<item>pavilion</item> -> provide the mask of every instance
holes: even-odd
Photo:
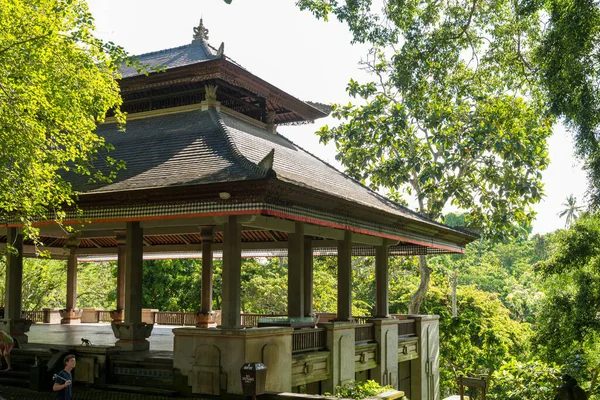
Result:
[[[289,391],[298,386],[322,381],[318,390],[331,390],[360,371],[353,361],[356,355],[373,380],[398,386],[398,320],[389,318],[387,264],[389,256],[459,253],[477,236],[430,220],[390,200],[341,173],[277,133],[277,125],[309,123],[328,114],[329,106],[300,100],[249,72],[224,54],[224,43],[218,49],[208,45],[208,32],[200,20],[191,44],[137,56],[144,65],[164,67],[164,71],[145,75],[127,66],[122,69],[121,89],[128,120],[124,134],[111,117],[96,131],[115,147],[110,156],[127,164],[111,183],[88,183],[83,176],[67,177],[80,193],[76,210],[69,211],[64,223],[73,227],[78,233],[70,235],[51,221],[40,221],[41,240],[54,257],[67,259],[68,273],[66,307],[61,313],[63,323],[77,323],[82,313],[76,304],[77,262],[81,258],[117,254],[118,263],[117,308],[113,313],[113,329],[120,351],[147,350],[152,326],[142,322],[142,270],[144,255],[202,253],[202,296],[197,328],[175,328],[174,367],[177,387],[190,393],[241,393],[238,368],[246,361],[263,361],[270,371],[267,380],[268,391]],[[336,321],[323,324],[327,351],[292,356],[293,327],[242,328],[240,321],[240,273],[242,257],[259,251],[289,256],[288,318],[301,318],[313,315],[312,254],[338,254],[338,300]],[[376,313],[372,322],[376,346],[357,347],[355,324],[351,316],[352,255],[374,255],[376,259]],[[7,221],[3,241],[14,244],[19,254],[7,253],[5,319],[0,321],[0,327],[26,343],[30,322],[21,318],[22,258],[36,253],[32,243],[24,240],[19,224]],[[439,398],[437,378],[437,319],[416,317],[419,343],[400,351],[416,353],[412,384],[413,398]],[[215,328],[212,313],[212,258],[215,251],[223,253],[223,303],[220,327]]]

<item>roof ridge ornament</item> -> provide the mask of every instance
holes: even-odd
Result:
[[[202,41],[206,41],[210,38],[208,36],[209,30],[203,26],[203,19],[201,18],[198,26],[193,28],[193,30],[194,34],[192,43],[194,43]]]

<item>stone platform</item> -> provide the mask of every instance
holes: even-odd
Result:
[[[89,339],[94,345],[113,346],[119,340],[115,337],[110,324],[98,323],[87,324],[82,323],[77,325],[43,324],[34,324],[27,333],[30,345],[40,344],[62,346],[70,346],[81,345],[81,338]],[[172,329],[181,326],[155,325],[151,336],[147,339],[150,343],[150,350],[173,352],[173,334]]]

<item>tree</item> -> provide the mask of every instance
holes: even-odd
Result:
[[[423,305],[425,312],[440,315],[440,384],[444,395],[456,393],[458,376],[463,375],[468,376],[474,374],[492,374],[506,362],[524,355],[529,331],[528,326],[521,324],[509,318],[509,310],[505,308],[495,295],[481,291],[473,286],[465,286],[459,287],[457,294],[459,312],[457,317],[452,317],[448,291],[437,285],[433,285]]]
[[[600,145],[598,138],[600,123],[600,96],[598,84],[600,77],[598,66],[599,49],[597,45],[600,32],[600,9],[598,3],[585,0],[551,0],[547,2],[526,2],[526,9],[533,12],[541,8],[547,13],[546,30],[540,37],[534,71],[539,75],[548,100],[550,111],[555,115],[562,117],[575,136],[575,144],[578,155],[585,161],[584,166],[588,174],[591,205],[597,208],[600,204]]]
[[[565,371],[578,378],[579,382],[586,382],[582,386],[589,387],[588,393],[598,394],[600,390],[600,320],[598,312],[600,305],[600,214],[584,214],[567,230],[560,231],[555,235],[556,246],[550,259],[540,264],[538,270],[544,278],[543,290],[545,294],[535,326],[535,339],[536,353],[541,355],[545,361],[565,365]]]
[[[565,208],[557,214],[560,217],[566,217],[565,227],[569,227],[576,219],[579,215],[580,210],[581,211],[582,207],[577,205],[577,201],[575,197],[571,193],[567,198],[565,202],[561,205]]]
[[[200,310],[201,288],[201,260],[193,259],[171,259],[167,260],[144,260],[143,281],[142,285],[143,289],[142,302],[144,307],[149,308],[154,308],[166,311],[196,311]]]
[[[109,110],[114,110],[118,120],[123,122],[123,116],[119,111],[121,100],[118,83],[118,67],[127,57],[123,49],[109,42],[105,43],[93,36],[94,25],[85,0],[5,0],[0,8],[0,167],[2,171],[0,179],[0,218],[4,221],[9,219],[28,224],[37,219],[61,219],[64,207],[73,204],[73,190],[61,175],[64,170],[92,176],[97,179],[108,178],[93,169],[93,158],[105,145],[104,140],[94,133],[96,124],[102,122]],[[117,165],[116,161],[108,158],[109,164]]]
[[[432,54],[429,63],[447,59],[449,49],[461,49],[466,54],[478,54],[481,61],[489,54],[505,53],[512,66],[507,66],[507,71],[515,77],[505,82],[509,89],[518,92],[523,81],[538,88],[546,99],[547,114],[560,117],[575,136],[576,151],[584,161],[584,167],[588,172],[591,206],[600,207],[600,93],[598,83],[600,79],[598,38],[600,34],[600,8],[597,2],[586,0],[513,1],[467,0],[452,3],[427,0],[384,0],[382,13],[372,12],[372,0],[297,0],[300,9],[310,9],[317,17],[326,19],[333,13],[341,22],[347,22],[356,41],[395,45],[405,39],[409,44],[416,38],[423,46],[413,48],[418,56]],[[434,46],[432,41],[422,41],[423,36],[436,40],[442,45]],[[482,40],[486,43],[483,48],[477,46]],[[412,79],[413,75],[408,73],[405,78]]]
[[[560,371],[554,364],[549,365],[539,361],[520,362],[515,360],[511,360],[503,365],[493,373],[491,390],[489,396],[490,400],[547,400],[553,398],[560,381],[559,377]]]
[[[530,42],[538,33],[538,15],[522,15],[518,5],[511,1],[408,2],[386,1],[382,15],[370,13],[371,1],[301,0],[298,5],[325,19],[330,12],[348,24],[357,42],[368,42],[374,46],[362,66],[374,77],[372,82],[361,83],[351,80],[347,88],[349,95],[360,100],[360,105],[335,105],[332,115],[342,121],[337,127],[322,127],[318,133],[323,143],[335,142],[337,157],[350,175],[377,190],[385,187],[393,199],[402,203],[407,195],[415,200],[418,212],[432,219],[443,221],[443,208],[451,204],[465,211],[467,224],[484,227],[486,237],[502,238],[519,234],[520,229],[529,225],[535,215],[530,206],[540,200],[542,195],[541,171],[548,166],[546,139],[551,135],[552,118],[545,116],[545,105],[538,85],[527,75],[527,66],[533,56]],[[425,255],[420,257],[421,284],[409,303],[409,312],[416,313],[429,285],[430,272]]]

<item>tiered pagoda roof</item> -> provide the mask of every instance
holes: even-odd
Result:
[[[144,75],[129,67],[123,67],[121,85],[124,98],[124,109],[129,112],[125,134],[112,120],[98,127],[97,133],[114,146],[111,158],[125,161],[126,166],[111,183],[89,184],[84,176],[68,177],[80,194],[78,203],[84,215],[71,218],[109,226],[103,232],[84,234],[79,248],[89,248],[102,255],[117,245],[110,228],[125,220],[179,220],[180,230],[151,228],[146,231],[146,246],[182,245],[183,251],[194,251],[201,242],[197,227],[184,227],[186,220],[192,226],[197,219],[230,215],[257,215],[267,219],[271,227],[274,222],[301,221],[326,230],[312,229],[307,235],[322,241],[320,254],[332,254],[335,244],[332,233],[350,230],[363,237],[383,238],[391,242],[390,254],[426,254],[462,251],[477,236],[432,221],[382,196],[337,170],[276,132],[275,125],[308,122],[328,115],[327,107],[301,101],[252,74],[225,56],[222,44],[218,50],[209,46],[201,23],[192,44],[137,56],[138,60],[149,67],[161,67],[162,71]],[[253,229],[251,221],[242,234],[243,242],[258,244],[252,248],[285,251],[286,229]],[[64,245],[65,238],[48,230],[42,232],[42,240],[55,246]],[[355,254],[372,254],[373,248],[366,247]],[[222,239],[217,232],[216,244]]]

